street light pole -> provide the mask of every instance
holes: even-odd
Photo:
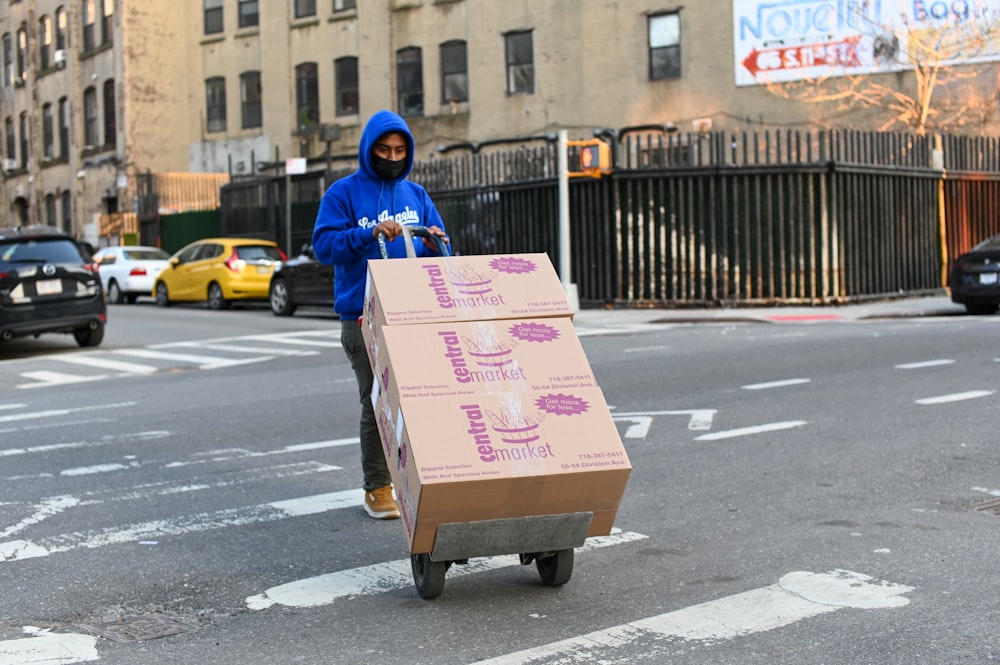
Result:
[[[571,282],[570,232],[568,147],[567,130],[559,130],[558,135],[558,157],[559,223],[559,276],[569,304],[573,312],[579,311],[579,301],[576,284]]]

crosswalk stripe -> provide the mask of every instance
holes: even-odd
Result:
[[[564,663],[599,663],[622,662],[622,648],[628,646],[641,647],[644,659],[650,662],[665,662],[669,649],[676,648],[677,639],[702,645],[778,628],[815,616],[847,608],[860,609],[882,609],[903,607],[910,602],[902,594],[914,591],[913,587],[873,580],[870,576],[843,570],[836,570],[823,574],[799,571],[787,574],[776,584],[567,639],[476,662],[480,665],[534,665]]]
[[[64,354],[51,356],[50,359],[60,362],[75,364],[112,370],[133,374],[147,374],[157,372],[156,366],[127,362],[118,360],[114,360],[103,355],[74,355]]]
[[[193,343],[181,345],[190,348],[204,349],[230,352],[237,353],[260,353],[284,356],[307,356],[318,355],[321,351],[316,351],[293,349],[288,349],[255,347],[232,344],[210,343],[203,343],[191,342]]]
[[[166,360],[178,362],[185,362],[199,365],[201,369],[211,369],[242,365],[272,360],[275,356],[263,356],[239,359],[228,359],[219,357],[163,352],[150,349],[119,349],[116,353],[137,357]]]
[[[36,541],[14,540],[0,543],[0,565],[30,558],[42,557],[83,548],[92,549],[118,544],[132,543],[151,538],[156,539],[230,527],[275,521],[292,517],[317,514],[337,509],[360,506],[363,499],[361,491],[355,489],[274,502],[252,506],[151,521],[114,528],[72,533],[53,536]]]
[[[82,383],[96,381],[105,379],[108,375],[93,375],[87,376],[44,370],[21,372],[21,376],[34,381],[33,383],[18,384],[16,387],[20,389],[29,389],[59,385]]]
[[[406,558],[322,575],[294,581],[271,588],[261,594],[246,598],[247,607],[252,610],[262,610],[277,604],[292,607],[312,607],[334,603],[338,599],[370,594],[382,593],[395,589],[404,588],[413,584],[411,562]],[[468,564],[454,565],[448,571],[449,579],[519,565],[519,559],[509,555],[469,560]],[[589,538],[580,548],[576,548],[576,553],[647,539],[646,535],[614,529],[611,535]]]

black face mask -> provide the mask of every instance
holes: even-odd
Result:
[[[407,167],[407,159],[395,160],[391,160],[372,155],[372,167],[376,174],[384,180],[388,182],[395,181],[403,175]]]

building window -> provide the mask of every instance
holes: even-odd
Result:
[[[534,75],[532,31],[522,31],[504,34],[508,94],[529,93],[534,93]]]
[[[663,14],[649,17],[649,71],[651,80],[677,78],[681,76],[680,57],[680,15],[676,13]]]
[[[3,84],[8,87],[13,84],[14,72],[13,49],[13,41],[10,33],[5,33],[2,38],[3,48]]]
[[[111,148],[115,147],[117,142],[116,119],[115,84],[114,79],[110,79],[104,82],[103,89],[104,124],[105,146]]]
[[[314,16],[316,15],[316,0],[294,0],[294,17],[298,19],[299,18]]]
[[[55,13],[55,26],[56,30],[55,37],[55,48],[58,50],[64,50],[68,48],[67,31],[67,15],[64,7],[58,7]]]
[[[44,160],[51,160],[54,155],[54,122],[52,104],[47,103],[42,106],[43,153]]]
[[[61,195],[62,219],[62,227],[64,231],[70,232],[72,229],[72,202],[70,190],[64,190]]]
[[[238,24],[240,28],[258,26],[259,22],[259,15],[258,0],[239,0],[238,11]]]
[[[45,196],[45,221],[46,225],[54,227],[56,224],[56,200],[53,194],[50,193]]]
[[[297,130],[302,131],[319,124],[319,100],[317,63],[303,63],[295,67],[297,124]]]
[[[420,47],[411,47],[398,50],[396,59],[397,69],[397,89],[399,114],[406,116],[416,116],[423,115],[424,107],[422,71],[422,55]]]
[[[461,102],[468,102],[468,80],[466,42],[462,41],[449,41],[440,45],[442,103]]]
[[[27,112],[21,112],[19,119],[20,151],[20,164],[21,168],[27,168],[29,156],[29,140],[28,117]]]
[[[214,132],[222,132],[226,131],[226,104],[225,81],[224,77],[213,77],[206,80],[206,105],[207,131],[211,133]]]
[[[347,115],[354,115],[359,113],[359,95],[358,58],[351,56],[335,59],[336,114],[340,116]]]
[[[356,8],[356,0],[334,0],[334,12],[339,12],[348,10],[352,10]]]
[[[39,23],[39,32],[38,36],[39,48],[39,66],[41,70],[45,70],[49,68],[51,64],[51,49],[53,36],[51,18],[48,16],[43,16]]]
[[[63,97],[59,99],[58,108],[59,144],[59,157],[63,159],[67,159],[69,154],[69,118],[68,97]]]
[[[258,128],[262,126],[262,93],[260,72],[255,71],[242,73],[240,77],[241,85],[241,125],[243,129]]]
[[[6,158],[12,160],[16,159],[16,138],[14,121],[12,117],[7,117],[5,121]]]
[[[97,146],[99,141],[98,132],[97,102],[97,94],[95,88],[89,86],[84,93],[84,140],[85,144],[84,149],[88,151],[92,150]]]
[[[101,23],[102,32],[101,33],[101,45],[111,44],[113,40],[113,10],[114,0],[103,0],[103,5]]]
[[[223,0],[204,0],[204,30],[205,34],[215,34],[223,32],[224,28],[223,15]]]
[[[84,52],[92,50],[96,47],[96,37],[95,33],[96,27],[96,8],[95,4],[97,0],[83,0],[83,48]]]
[[[20,81],[22,85],[27,78],[27,34],[25,28],[21,28],[17,32],[17,77]]]

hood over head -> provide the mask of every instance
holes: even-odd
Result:
[[[381,180],[380,176],[372,169],[372,151],[377,140],[386,133],[393,132],[400,132],[405,138],[407,147],[406,168],[400,179],[406,178],[411,171],[414,161],[414,139],[405,120],[399,114],[386,110],[380,110],[369,119],[363,131],[359,147],[359,168],[367,175],[376,180]]]

